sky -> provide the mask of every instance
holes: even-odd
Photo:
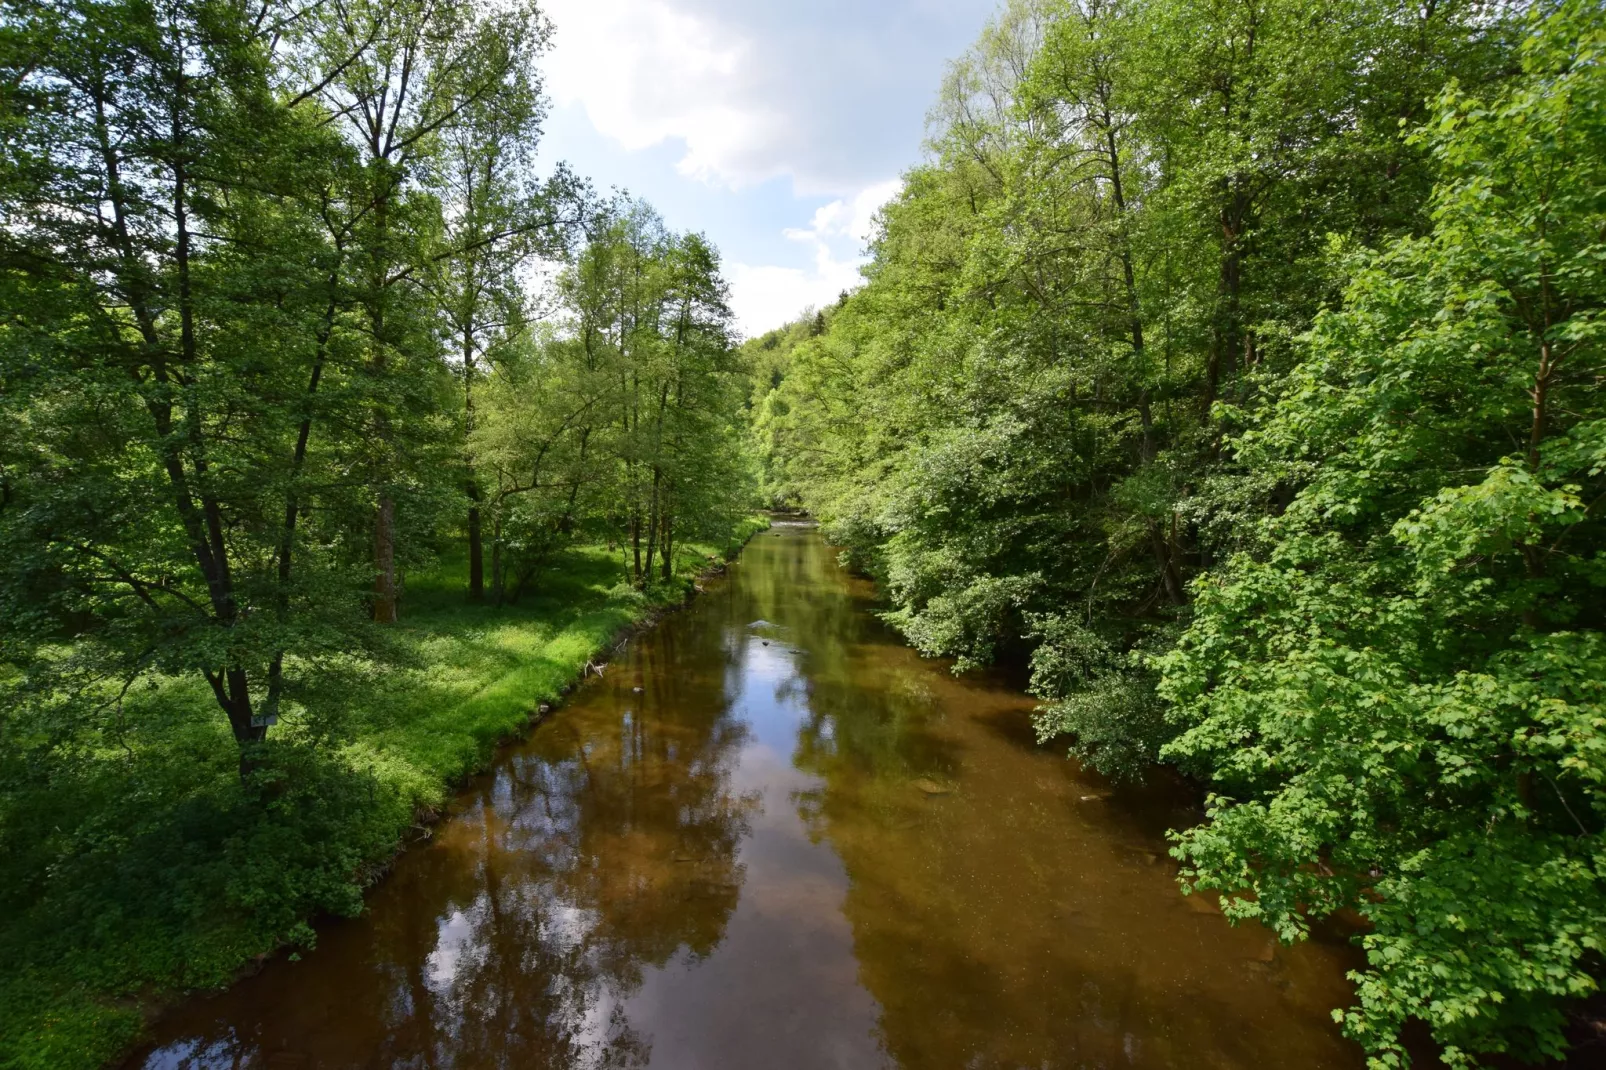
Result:
[[[556,26],[554,47],[542,64],[550,106],[540,153],[548,163],[563,160],[602,191],[618,186],[651,203],[674,231],[703,231],[721,250],[739,329],[750,338],[794,319],[807,307],[825,305],[856,284],[876,209],[898,193],[901,173],[920,160],[925,114],[934,101],[947,64],[973,43],[997,0],[544,0],[543,9]]]

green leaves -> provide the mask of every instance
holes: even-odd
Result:
[[[584,534],[627,542],[626,566],[630,581],[643,587],[655,578],[669,579],[677,539],[720,539],[750,510],[754,496],[738,431],[741,382],[718,252],[699,234],[671,234],[647,204],[621,198],[593,221],[593,234],[564,271],[555,290],[560,319],[513,338],[493,354],[491,370],[477,390],[479,417],[469,443],[484,479],[496,596],[516,598],[554,551]]]
[[[1188,881],[1229,894],[1226,912],[1300,939],[1320,916],[1359,913],[1370,958],[1344,1025],[1381,1066],[1401,1064],[1400,1028],[1420,1017],[1461,1063],[1482,1051],[1553,1052],[1563,1000],[1591,989],[1603,929],[1600,651],[1606,570],[1602,309],[1606,309],[1606,26],[1598,5],[1556,2],[1507,16],[1477,4],[1122,2],[1010,7],[955,70],[934,113],[932,154],[885,213],[866,287],[831,312],[826,333],[795,344],[781,382],[758,396],[766,438],[791,450],[776,466],[889,596],[889,619],[926,653],[954,656],[960,669],[1016,646],[1031,649],[1041,734],[1109,773],[1135,776],[1156,753],[1211,786],[1210,821],[1176,839]]]
[[[1593,504],[1606,490],[1596,444],[1604,354],[1595,328],[1606,293],[1596,248],[1606,217],[1597,165],[1606,148],[1598,58],[1602,15],[1590,5],[1562,5],[1535,16],[1520,78],[1483,99],[1451,90],[1424,134],[1442,168],[1431,234],[1398,242],[1363,262],[1340,310],[1323,315],[1309,336],[1310,355],[1279,402],[1240,442],[1240,459],[1306,473],[1286,513],[1269,521],[1266,559],[1238,558],[1200,583],[1193,624],[1160,664],[1180,735],[1166,754],[1210,776],[1233,796],[1214,801],[1210,823],[1178,838],[1187,878],[1252,900],[1236,914],[1270,920],[1286,938],[1300,935],[1308,918],[1351,907],[1367,919],[1368,969],[1356,974],[1358,1006],[1339,1017],[1380,1067],[1404,1064],[1397,1034],[1411,1017],[1427,1021],[1452,1065],[1471,1065],[1483,1051],[1552,1058],[1561,1052],[1561,1001],[1593,992],[1600,934],[1606,930],[1606,754],[1599,735],[1606,720],[1599,558],[1606,535]]]

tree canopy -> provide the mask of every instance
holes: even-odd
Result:
[[[1134,777],[1159,758],[1210,785],[1209,820],[1175,839],[1188,889],[1222,891],[1230,918],[1259,918],[1293,941],[1335,913],[1356,924],[1368,959],[1343,1025],[1381,1067],[1403,1064],[1402,1028],[1424,1019],[1454,1066],[1500,1051],[1535,1059],[1561,1053],[1564,1001],[1596,991],[1606,913],[1606,779],[1601,417],[1606,21],[1598,5],[1147,0],[1017,1],[954,66],[931,119],[930,154],[883,213],[864,287],[828,313],[820,336],[788,338],[784,371],[755,402],[767,492],[806,502],[856,563],[884,581],[891,621],[925,652],[955,657],[957,670],[1001,657],[1029,658],[1040,734],[1115,777]]]
[[[194,674],[206,680],[247,761],[294,696],[294,673],[365,642],[365,622],[393,623],[404,609],[404,578],[461,536],[470,555],[469,598],[484,598],[483,517],[490,514],[495,599],[517,598],[554,549],[583,538],[630,541],[633,583],[670,574],[676,537],[700,538],[745,509],[733,334],[717,252],[700,236],[671,234],[644,204],[600,200],[561,164],[542,179],[532,167],[544,111],[538,67],[551,27],[532,5],[373,3],[252,7],[202,0],[162,4],[28,1],[6,5],[0,25],[7,139],[0,175],[7,221],[0,238],[0,407],[3,658],[23,671],[12,696],[59,732],[96,716],[145,676]],[[540,313],[539,264],[561,268],[557,318]]]

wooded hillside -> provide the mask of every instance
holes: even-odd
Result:
[[[1606,925],[1606,597],[1606,420],[1602,307],[1606,286],[1606,18],[1598,4],[1237,0],[1013,2],[953,70],[931,119],[930,154],[883,215],[865,288],[823,313],[823,334],[786,338],[785,376],[756,405],[769,494],[803,501],[889,595],[888,618],[925,652],[955,657],[957,671],[1006,655],[1030,656],[1040,734],[1114,777],[1135,777],[1158,758],[1210,785],[1209,820],[1175,839],[1189,885],[1224,892],[1231,917],[1260,919],[1292,941],[1335,914],[1360,923],[1369,963],[1343,1024],[1381,1066],[1400,1065],[1405,1022],[1425,1019],[1455,1066],[1488,1052],[1558,1055],[1566,1000],[1596,992]]]

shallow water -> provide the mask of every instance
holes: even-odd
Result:
[[[1339,1036],[1327,1012],[1348,1002],[1348,947],[1319,944],[1283,949],[1260,927],[1232,928],[1200,898],[1179,894],[1163,831],[1198,819],[1185,792],[1162,786],[1114,790],[1032,739],[1029,698],[995,679],[954,679],[945,664],[921,659],[873,617],[872,590],[844,573],[812,527],[784,524],[754,540],[725,580],[616,655],[611,665],[458,799],[433,841],[404,855],[359,919],[323,925],[317,948],[294,963],[283,957],[221,996],[191,1000],[158,1023],[155,1046],[133,1060],[134,1068],[818,1068],[1360,1067],[1360,1054]]]

